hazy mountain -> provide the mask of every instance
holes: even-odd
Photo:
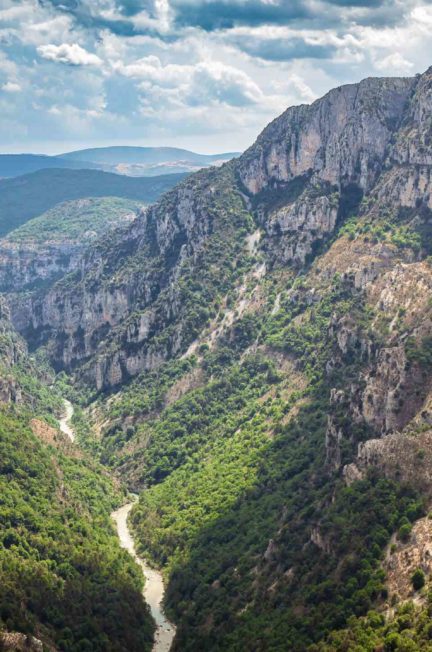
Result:
[[[125,164],[152,164],[154,165],[162,163],[187,161],[191,163],[198,164],[204,167],[209,165],[216,161],[228,160],[239,155],[238,153],[226,153],[210,155],[196,153],[185,149],[170,147],[145,147],[123,146],[106,147],[85,149],[61,154],[60,158],[112,165]]]
[[[166,147],[129,147],[115,146],[89,149],[63,154],[62,157],[71,160],[79,160],[91,162],[93,165],[97,164],[107,170],[132,176],[154,176],[163,174],[184,173],[190,173],[209,166],[218,165],[239,155],[235,153],[224,153],[216,155],[203,155],[182,149]]]
[[[190,173],[202,168],[220,164],[238,155],[234,153],[226,153],[215,155],[202,155],[183,149],[164,147],[127,147],[117,146],[112,147],[85,149],[67,153],[57,156],[52,156],[29,154],[0,154],[0,178],[13,177],[48,168],[89,169],[97,169],[120,174],[134,176],[157,176],[167,174]]]
[[[94,165],[87,161],[82,163],[71,159],[53,156],[30,154],[0,154],[0,178],[5,178],[18,176],[31,173],[42,169],[53,168],[84,169],[82,168],[99,168],[96,164]]]

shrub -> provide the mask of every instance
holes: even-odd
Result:
[[[425,575],[423,571],[419,568],[413,573],[411,579],[414,590],[418,591],[419,590],[424,587],[425,583]]]
[[[410,524],[406,523],[405,524],[401,526],[398,532],[398,536],[399,540],[405,543],[410,539],[411,532],[412,528]]]

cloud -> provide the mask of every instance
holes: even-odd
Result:
[[[96,139],[100,144],[113,139],[135,143],[170,144],[193,147],[195,142],[212,143],[213,148],[241,149],[249,144],[270,120],[290,105],[312,101],[333,87],[373,75],[402,75],[419,73],[430,65],[430,30],[432,23],[432,1],[418,0],[0,0],[0,79],[1,143],[30,150],[29,142],[45,144],[49,141]]]
[[[257,104],[263,100],[263,94],[260,88],[246,73],[233,67],[217,62],[202,62],[194,68],[192,79],[188,93],[188,102],[190,106],[215,102],[220,102],[232,106],[245,106]]]
[[[263,23],[270,24],[284,24],[295,19],[305,18],[311,15],[308,4],[300,0],[291,0],[287,2],[266,2],[259,0],[172,0],[171,5],[175,15],[175,23],[179,26],[197,26],[207,31],[230,28],[236,25],[258,25]]]
[[[120,74],[138,80],[145,104],[148,105],[148,98],[159,102],[162,97],[171,104],[187,106],[210,105],[216,103],[222,103],[232,106],[245,106],[255,104],[263,100],[263,94],[259,86],[244,72],[225,63],[213,61],[203,61],[195,65],[185,64],[169,64],[164,66],[157,56],[152,55],[125,65],[117,64],[116,69]]]
[[[328,59],[333,55],[339,44],[337,38],[326,39],[324,33],[320,31],[315,33],[298,31],[283,27],[237,28],[232,29],[225,37],[227,41],[252,57],[257,57],[269,61],[279,62],[305,58],[318,59]]]
[[[11,93],[16,93],[21,91],[22,90],[20,84],[16,83],[18,82],[8,81],[1,86],[1,90],[4,92]]]
[[[400,53],[396,52],[387,56],[382,59],[378,60],[375,65],[377,69],[386,72],[401,74],[410,73],[415,65],[412,62],[404,58]]]
[[[412,18],[419,23],[429,27],[432,26],[432,7],[423,5],[414,8],[411,14]]]
[[[98,66],[102,65],[102,60],[96,55],[89,52],[76,43],[70,44],[64,43],[58,46],[53,44],[42,45],[37,48],[38,53],[45,59],[61,63],[77,66],[84,66],[88,65],[93,66]]]
[[[300,76],[296,74],[292,74],[289,83],[294,87],[295,91],[299,96],[305,103],[310,103],[317,99],[317,95],[306,83]]]

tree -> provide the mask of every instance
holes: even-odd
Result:
[[[405,543],[409,540],[411,534],[412,526],[408,523],[404,523],[400,528],[398,532],[398,536],[399,540]]]
[[[417,569],[416,569],[411,578],[412,584],[415,591],[417,591],[424,587],[425,583],[425,575],[423,571],[419,568]]]

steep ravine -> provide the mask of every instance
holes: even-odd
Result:
[[[162,605],[164,594],[164,587],[162,575],[157,571],[149,567],[144,560],[139,557],[136,551],[134,541],[128,525],[128,517],[134,503],[130,501],[111,514],[112,518],[115,523],[121,547],[127,550],[136,562],[142,568],[145,579],[145,584],[143,596],[149,607],[156,624],[153,652],[169,652],[175,635],[175,627],[165,616]],[[65,413],[60,420],[60,429],[73,443],[75,440],[75,433],[71,421],[74,411],[72,403],[64,398]]]

